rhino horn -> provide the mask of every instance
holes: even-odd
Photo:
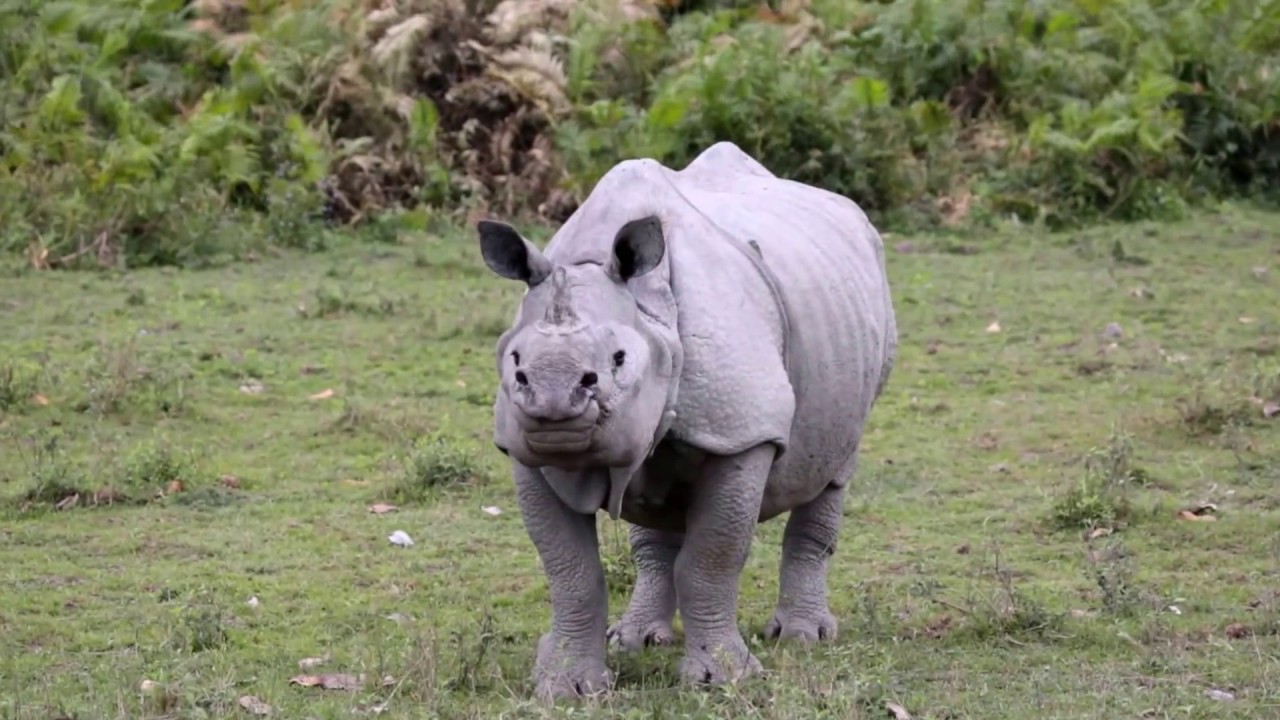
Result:
[[[544,319],[547,324],[561,327],[575,325],[578,321],[578,316],[571,303],[568,288],[567,273],[564,267],[557,267],[552,274],[552,297],[545,314]]]

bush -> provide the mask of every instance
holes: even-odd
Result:
[[[624,157],[649,156],[678,167],[714,141],[733,140],[779,174],[850,195],[882,225],[967,225],[1009,215],[1065,227],[1095,220],[1173,217],[1192,205],[1230,196],[1280,197],[1280,0],[1033,0],[845,2],[841,0],[404,0],[388,7],[363,0],[321,0],[311,3],[227,0],[95,0],[0,0],[0,211],[9,221],[0,233],[0,247],[25,252],[34,267],[72,267],[82,264],[190,264],[231,257],[261,244],[320,248],[329,229],[408,209],[456,215],[473,208],[562,221],[605,170]]]
[[[368,210],[368,199],[355,189],[370,175],[422,177],[434,153],[431,103],[378,93],[378,71],[353,60],[359,36],[350,23],[333,22],[341,3],[260,3],[254,14],[238,3],[213,1],[186,6],[182,0],[40,2],[34,0],[0,2],[0,22],[6,29],[0,48],[5,81],[0,86],[1,145],[0,212],[15,221],[0,239],[7,248],[27,250],[36,267],[70,265],[83,258],[102,264],[184,264],[246,249],[253,240],[287,247],[313,245],[322,220],[360,220]],[[385,179],[377,184],[382,205],[407,204],[414,190]],[[376,162],[367,155],[373,146],[383,152]]]
[[[779,174],[850,195],[882,221],[892,224],[905,209],[917,220],[952,223],[994,213],[1065,226],[1105,217],[1125,220],[1176,215],[1188,203],[1220,195],[1280,191],[1280,2],[1137,1],[1057,3],[1003,0],[974,3],[916,0],[856,5],[829,0],[788,15],[756,10],[683,15],[668,31],[681,62],[662,49],[650,64],[655,92],[624,97],[607,94],[628,86],[616,77],[635,73],[633,59],[616,68],[597,63],[600,52],[579,53],[595,74],[614,79],[578,113],[571,131],[588,139],[566,143],[572,171],[589,183],[620,156],[649,154],[679,165],[715,140],[734,140]],[[651,45],[632,36],[623,40],[624,52],[636,52]]]
[[[482,483],[486,477],[486,470],[474,454],[459,445],[457,441],[436,432],[414,442],[400,459],[401,468],[398,479],[385,495],[387,499],[403,504],[413,504],[426,502],[440,490]]]

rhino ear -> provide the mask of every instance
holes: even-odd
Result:
[[[524,281],[530,286],[538,285],[550,275],[552,268],[551,262],[531,243],[522,237],[516,229],[505,223],[489,220],[481,220],[477,224],[481,253],[488,267],[501,277]]]
[[[661,222],[655,214],[626,223],[615,236],[613,248],[613,273],[624,282],[650,272],[659,265],[665,254],[665,239]]]

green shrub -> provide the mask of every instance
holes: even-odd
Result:
[[[892,225],[906,209],[931,222],[1010,214],[1063,227],[1105,217],[1123,220],[1176,216],[1190,203],[1218,196],[1280,190],[1280,30],[1280,2],[1166,0],[1115,2],[1075,2],[902,0],[877,5],[828,2],[815,2],[809,33],[803,17],[761,22],[759,12],[730,10],[682,15],[668,31],[669,46],[654,51],[643,34],[623,39],[626,52],[653,53],[650,63],[628,59],[624,72],[598,61],[601,39],[587,35],[582,50],[571,54],[570,76],[578,88],[603,88],[602,94],[581,93],[581,108],[565,128],[564,150],[577,180],[586,187],[619,156],[650,155],[679,166],[715,140],[733,140],[779,174],[850,195],[880,220]],[[653,92],[627,91],[626,75],[644,67],[654,74]]]
[[[314,3],[159,0],[0,0],[0,214],[0,250],[25,253],[34,267],[208,263],[230,259],[262,245],[322,249],[334,225],[370,225],[369,236],[387,237],[376,218],[408,208],[453,215],[479,203],[494,212],[564,219],[606,169],[625,157],[648,156],[678,167],[715,141],[732,140],[780,175],[850,195],[887,229],[914,224],[967,225],[1009,215],[1064,227],[1101,219],[1172,218],[1192,206],[1235,195],[1280,199],[1280,0],[896,0],[874,4],[819,0],[764,3],[733,0],[666,2],[641,20],[646,4],[629,0],[631,19],[623,19],[619,0],[579,0],[568,22],[548,3],[528,3],[486,0],[410,0],[372,9],[364,0],[323,0]]]
[[[256,242],[296,248],[316,245],[323,221],[363,215],[363,201],[340,186],[351,162],[367,164],[368,146],[342,136],[358,124],[360,137],[378,120],[376,144],[393,147],[405,157],[393,171],[412,175],[429,155],[413,142],[430,142],[432,115],[420,102],[404,105],[404,117],[386,121],[387,107],[398,100],[367,91],[375,71],[349,63],[358,34],[350,27],[332,22],[336,3],[324,2],[297,8],[291,3],[266,2],[245,18],[199,17],[182,0],[59,2],[8,0],[0,4],[4,82],[0,84],[0,149],[0,213],[16,221],[0,237],[0,246],[31,251],[37,265],[72,265],[82,259],[101,264],[186,264],[246,250]],[[341,114],[348,127],[330,125]]]
[[[398,478],[387,494],[387,499],[404,504],[414,504],[428,501],[438,490],[481,483],[486,477],[486,471],[481,463],[472,452],[458,445],[457,441],[440,434],[432,434],[413,443],[404,456],[400,458],[401,470]]]

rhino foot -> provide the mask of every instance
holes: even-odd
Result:
[[[765,636],[770,639],[794,640],[806,644],[836,639],[838,625],[835,616],[825,609],[818,613],[802,613],[779,608],[765,627]]]
[[[624,616],[608,630],[608,637],[610,644],[628,652],[635,652],[650,646],[664,646],[673,644],[675,639],[674,632],[670,623],[665,621],[654,621],[646,622]]]
[[[751,654],[740,636],[730,638],[726,638],[720,645],[713,647],[705,646],[689,647],[680,666],[681,677],[687,683],[698,685],[736,682],[758,674],[764,670],[759,660]]]
[[[546,633],[539,641],[534,673],[535,691],[539,698],[549,701],[595,695],[606,691],[611,687],[612,679],[603,658],[587,656],[575,657],[558,646],[552,633]]]

